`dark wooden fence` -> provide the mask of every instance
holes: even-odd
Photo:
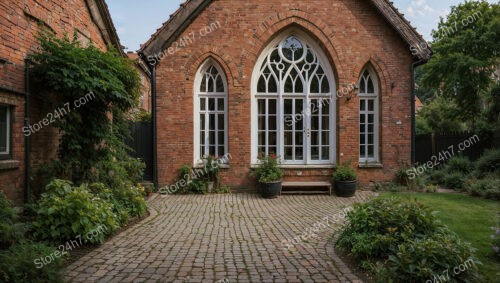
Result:
[[[153,152],[152,129],[152,122],[136,122],[131,125],[131,138],[126,141],[126,143],[132,150],[129,154],[135,158],[139,158],[145,162],[146,166],[144,173],[144,181],[153,181]]]
[[[473,161],[478,159],[486,149],[491,148],[495,146],[495,137],[483,137],[470,132],[459,132],[455,133],[443,133],[435,134],[417,135],[415,139],[416,154],[415,156],[416,162],[422,164],[432,160],[433,155],[439,157],[439,153],[446,154],[446,158],[453,156],[464,156]]]

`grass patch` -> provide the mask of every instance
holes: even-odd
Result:
[[[500,203],[497,201],[482,199],[460,194],[418,193],[382,193],[381,198],[397,197],[403,199],[415,199],[439,212],[436,216],[452,230],[458,234],[462,239],[469,242],[473,247],[477,249],[476,255],[484,265],[479,267],[479,271],[485,278],[487,282],[496,282],[500,273],[500,263],[495,259],[490,236],[492,232],[489,227],[497,226],[498,214],[500,211]]]

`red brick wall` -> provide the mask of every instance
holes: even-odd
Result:
[[[161,186],[171,184],[182,164],[193,164],[193,90],[194,74],[205,59],[211,56],[219,62],[228,77],[229,91],[229,152],[232,156],[230,168],[223,172],[223,182],[232,186],[247,187],[253,183],[249,175],[251,159],[250,123],[251,119],[250,107],[251,95],[250,91],[252,72],[260,53],[280,30],[293,26],[303,29],[320,44],[331,61],[338,87],[358,81],[361,70],[370,63],[379,75],[381,91],[380,157],[383,168],[368,169],[358,168],[360,182],[365,185],[372,181],[385,181],[393,179],[395,170],[404,162],[410,162],[410,66],[412,59],[408,46],[376,10],[366,1],[323,1],[319,0],[297,1],[243,1],[222,0],[214,2],[194,20],[181,36],[187,36],[216,21],[220,21],[220,28],[204,37],[198,37],[195,43],[182,48],[159,63],[157,70],[158,112],[158,158],[159,182]],[[357,99],[337,101],[337,162],[343,162],[350,159],[358,161],[359,124],[359,103]],[[333,170],[317,169],[286,170],[285,180],[329,180]]]
[[[8,63],[0,63],[0,103],[12,106],[15,114],[12,129],[13,160],[19,161],[19,167],[7,170],[0,170],[0,188],[9,198],[15,200],[17,204],[22,201],[24,182],[24,136],[22,131],[24,115],[24,58],[37,47],[35,37],[40,28],[40,21],[45,22],[45,28],[51,29],[61,36],[65,33],[72,36],[76,28],[82,41],[90,39],[101,48],[106,49],[101,33],[90,17],[90,13],[84,0],[27,0],[23,1],[3,0],[0,4],[0,59],[8,60]],[[31,159],[35,168],[45,161],[54,157],[56,152],[57,132],[53,129],[47,128],[41,131],[31,135]],[[31,107],[32,111],[31,124],[35,123],[47,115],[41,112],[38,106],[38,100],[34,98]],[[31,89],[32,96],[36,94],[36,89]],[[5,91],[9,89],[14,91]]]

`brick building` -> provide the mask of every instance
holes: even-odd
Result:
[[[412,54],[410,47],[426,42],[388,0],[314,0],[302,1],[280,0],[270,1],[188,0],[170,18],[141,48],[143,59],[151,65],[155,73],[156,87],[158,183],[162,186],[171,184],[183,163],[197,166],[204,155],[230,155],[229,165],[222,172],[223,183],[237,187],[251,187],[252,183],[249,171],[256,165],[259,152],[281,156],[285,173],[284,181],[329,180],[336,164],[351,160],[357,169],[360,183],[365,185],[372,181],[385,181],[393,179],[398,168],[411,162],[412,150],[412,75],[414,67],[427,61],[431,54],[430,48],[424,46]]]
[[[138,108],[151,113],[151,82],[150,78],[151,74],[149,69],[144,61],[140,59],[137,53],[129,51],[127,54],[128,58],[134,61],[135,65],[134,65],[139,75],[140,79],[141,88],[140,90],[141,94],[139,102]]]
[[[25,108],[26,94],[30,93],[29,120],[33,123],[45,117],[46,113],[40,113],[35,89],[26,89],[29,73],[26,73],[25,57],[37,47],[35,36],[42,29],[51,31],[60,36],[65,34],[72,35],[76,32],[83,45],[91,41],[101,49],[106,50],[108,45],[115,46],[125,57],[106,4],[104,0],[77,0],[73,1],[57,0],[28,0],[20,1],[8,0],[0,2],[0,141],[0,189],[11,199],[19,203],[23,200],[28,173],[25,169],[26,156],[25,151],[25,142],[31,142],[29,158],[32,169],[36,169],[42,163],[56,156],[58,134],[54,129],[48,127],[25,138],[22,130],[26,116]]]

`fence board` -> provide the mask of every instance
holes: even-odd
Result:
[[[420,164],[426,163],[431,160],[432,156],[439,155],[439,153],[449,151],[451,154],[451,147],[454,152],[453,156],[464,156],[473,161],[478,159],[486,149],[494,147],[494,143],[492,138],[482,137],[477,136],[473,133],[469,132],[458,132],[456,133],[445,133],[433,134],[417,135],[415,138],[415,146],[416,150],[415,161]],[[460,152],[459,145],[462,145],[463,151]],[[469,148],[464,146],[470,144]]]
[[[131,124],[131,138],[126,141],[127,145],[133,150],[129,154],[133,157],[141,159],[146,165],[144,172],[144,180],[149,181],[153,181],[153,152],[152,129],[152,122],[136,122]]]

